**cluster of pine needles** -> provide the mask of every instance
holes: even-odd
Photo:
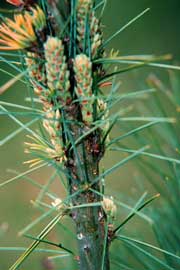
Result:
[[[70,248],[64,238],[57,243],[48,240],[49,233],[57,228],[58,232],[57,239],[63,232],[72,243],[81,237],[63,223],[77,208],[100,207],[105,215],[105,235],[101,266],[101,270],[105,269],[106,246],[112,242],[110,253],[111,269],[135,270],[152,270],[161,269],[176,270],[180,265],[179,243],[180,239],[179,229],[180,219],[179,201],[180,189],[179,129],[177,120],[180,109],[179,76],[180,67],[163,62],[171,59],[170,55],[157,56],[151,55],[120,55],[115,50],[105,50],[118,35],[144,16],[149,9],[143,11],[105,40],[103,36],[101,19],[108,1],[74,0],[64,1],[34,1],[11,0],[6,1],[14,6],[13,10],[2,10],[0,30],[0,59],[18,74],[12,74],[6,70],[2,71],[12,78],[0,88],[1,95],[17,82],[26,85],[28,89],[24,105],[0,101],[0,113],[15,122],[19,127],[0,141],[0,146],[5,144],[22,132],[26,132],[25,152],[31,157],[23,162],[30,167],[24,172],[11,172],[16,175],[0,183],[1,189],[18,180],[23,179],[39,189],[38,197],[31,202],[42,214],[21,230],[20,234],[32,240],[32,244],[28,248],[20,247],[0,247],[0,251],[25,251],[9,269],[14,270],[19,268],[32,252],[40,252],[48,254],[48,260],[60,266],[62,260],[67,260],[63,269],[77,269],[79,262],[76,248]],[[145,189],[145,182],[151,183],[155,195],[149,195],[145,191],[136,202],[119,192],[113,191],[106,178],[133,159],[138,175],[132,175],[140,187]],[[73,168],[72,179],[76,179],[73,169],[82,164],[78,148],[82,143],[97,164],[107,152],[120,154],[121,160],[106,169],[100,167],[100,173],[95,172],[93,182],[86,181],[78,185],[71,185],[69,167]],[[131,91],[122,94],[119,77],[132,71],[146,66],[169,70],[169,88],[154,75],[149,76],[146,89]],[[157,241],[157,245],[148,243],[145,235],[135,230],[131,222],[134,218],[147,223]],[[73,198],[82,194],[88,190],[99,197],[99,201],[75,205]],[[49,167],[53,174],[43,185],[33,179],[30,174]],[[50,221],[36,237],[29,233],[37,224],[44,224],[49,217]],[[66,196],[53,192],[51,188],[55,181],[60,182]],[[20,120],[21,116],[33,119],[24,123]],[[48,248],[36,248],[42,243],[46,244]],[[167,106],[171,108],[171,116],[167,112]],[[115,137],[116,128],[120,134]],[[13,16],[7,18],[7,12]],[[98,182],[99,188],[94,187]],[[157,198],[156,204],[152,203]],[[74,160],[80,164],[74,164]]]

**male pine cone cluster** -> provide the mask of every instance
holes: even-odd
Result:
[[[76,13],[77,24],[76,33],[78,46],[75,59],[69,59],[67,44],[64,44],[64,40],[59,39],[58,37],[48,36],[45,38],[44,45],[38,50],[32,50],[32,48],[24,47],[27,51],[26,63],[30,80],[35,93],[38,95],[43,105],[44,115],[43,125],[49,137],[49,141],[41,141],[40,137],[33,138],[33,143],[27,143],[29,148],[25,151],[33,153],[34,150],[39,150],[42,155],[60,162],[64,162],[65,158],[62,136],[61,117],[62,110],[65,110],[70,104],[78,102],[82,117],[82,122],[88,127],[92,126],[94,119],[94,104],[95,98],[93,92],[93,80],[92,61],[97,55],[98,50],[102,43],[102,36],[99,25],[99,21],[95,16],[92,0],[77,0]],[[37,27],[37,31],[42,31],[46,27],[45,16],[42,15],[42,9],[36,5],[30,12],[34,14],[34,17],[38,23]],[[29,18],[28,11],[25,11],[24,15],[16,15],[16,21],[20,21],[17,16],[21,16],[22,22]],[[40,159],[36,159],[28,161],[32,166],[40,162]],[[71,87],[72,75],[74,78],[75,85],[73,94]],[[19,24],[18,29],[20,34],[24,26]],[[37,40],[33,40],[34,44],[38,47],[38,37]],[[69,66],[69,60],[72,63],[72,67]],[[31,19],[30,24],[34,23]],[[25,42],[26,46],[30,43]]]

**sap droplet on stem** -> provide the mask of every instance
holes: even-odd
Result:
[[[82,240],[84,237],[85,236],[81,233],[79,233],[78,235],[77,233],[77,238],[78,240]]]

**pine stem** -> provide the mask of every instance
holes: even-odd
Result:
[[[76,225],[77,241],[79,252],[79,258],[80,270],[109,270],[110,268],[109,264],[108,243],[105,239],[106,236],[105,231],[106,217],[104,211],[101,206],[89,206],[91,207],[74,208],[71,215]],[[102,199],[98,193],[100,190],[100,183],[93,185],[93,190],[99,191],[96,193],[89,189],[89,188],[94,179],[99,175],[99,162],[101,153],[101,150],[97,156],[93,150],[95,140],[99,147],[98,141],[99,139],[97,131],[96,133],[92,134],[82,142],[76,146],[76,154],[74,150],[70,150],[68,154],[69,156],[67,166],[69,173],[69,181],[70,193],[73,194],[83,187],[87,187],[87,189],[74,197],[72,202],[74,206],[85,204],[100,202]],[[72,125],[71,131],[77,139],[83,132],[82,128]],[[107,243],[105,248],[103,243]]]

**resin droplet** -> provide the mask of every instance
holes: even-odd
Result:
[[[84,237],[82,233],[78,233],[80,234],[77,234],[77,238],[78,240],[82,240]]]

